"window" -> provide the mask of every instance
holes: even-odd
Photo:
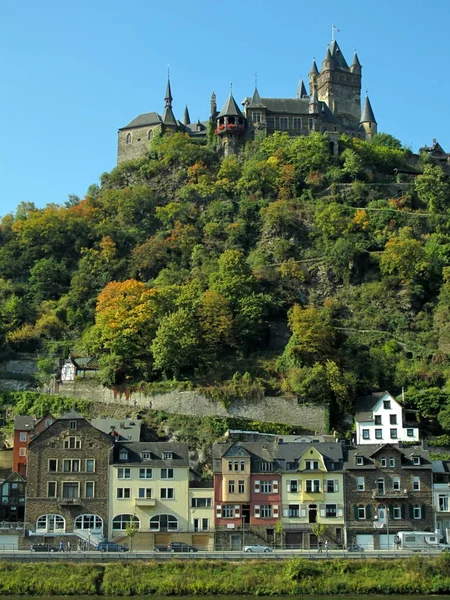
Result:
[[[174,488],[161,488],[160,493],[161,500],[162,499],[174,499]]]
[[[204,531],[208,531],[209,529],[209,519],[207,518],[198,519],[200,518],[194,518],[193,520],[194,530],[195,532]]]
[[[439,507],[439,511],[444,512],[448,512],[448,507],[449,505],[448,500],[448,496],[446,495],[439,495],[438,502]]]
[[[261,493],[271,493],[272,491],[272,482],[270,481],[262,481],[261,484]]]
[[[48,471],[51,472],[56,472],[58,469],[58,463],[57,459],[49,459],[48,462]]]
[[[128,460],[128,451],[125,449],[121,449],[119,453],[119,460],[123,461],[124,460]]]
[[[234,480],[230,480],[228,483],[228,492],[230,493],[234,493],[235,491],[235,482]]]
[[[280,117],[279,120],[279,128],[282,130],[287,130],[288,128],[288,118],[286,117]]]
[[[306,467],[305,465],[306,470],[319,470],[319,461],[313,460],[306,460],[305,463]]]
[[[201,523],[202,523],[201,530],[204,531],[208,531],[209,529],[209,519],[207,518],[202,518]]]
[[[20,435],[20,442],[26,442],[27,440],[27,433],[25,432],[21,432]]]
[[[225,518],[233,518],[234,514],[233,506],[223,506],[222,513],[222,517]]]
[[[395,466],[395,460],[394,458],[390,458],[389,461],[389,466],[392,468],[396,467]]]
[[[364,520],[366,517],[366,510],[364,506],[360,505],[357,508],[357,519],[362,520]]]
[[[70,421],[69,424],[69,429],[72,430],[76,430],[77,428],[77,421]]]
[[[53,420],[51,419],[46,419],[45,422],[45,427],[49,427],[53,422]]]
[[[393,509],[393,513],[392,515],[393,519],[401,519],[401,508],[398,506],[394,506]]]
[[[295,518],[301,517],[300,516],[300,511],[298,503],[297,505],[293,504],[295,505],[289,505],[288,508],[288,517]]]
[[[356,465],[358,466],[362,466],[364,463],[364,458],[361,456],[357,456],[356,459]]]
[[[362,438],[365,440],[369,440],[370,438],[370,430],[368,429],[363,429],[362,432]]]
[[[171,468],[162,468],[161,471],[161,479],[173,479],[174,475],[173,474],[173,469]]]
[[[382,429],[375,429],[375,438],[378,439],[382,439]]]
[[[240,471],[244,471],[245,469],[245,461],[240,461]]]
[[[85,497],[90,499],[95,497],[94,490],[94,482],[86,482],[85,485]]]
[[[239,480],[238,483],[238,489],[239,493],[245,493],[245,481],[241,480]]]
[[[77,449],[81,448],[81,441],[78,437],[72,436],[71,436],[64,440],[64,448],[67,449]]]
[[[141,454],[142,459],[147,460],[151,459],[151,452],[147,451],[143,451]]]
[[[170,451],[166,451],[164,452],[163,453],[163,460],[172,460],[173,456],[173,453]]]
[[[313,130],[314,128],[314,120],[311,118],[308,119],[309,130]]]
[[[112,528],[115,531],[124,531],[130,522],[134,522],[138,531],[140,528],[140,519],[134,515],[128,514],[123,514],[113,517]]]
[[[23,457],[26,456],[27,449],[25,447],[21,447],[20,449],[19,447],[19,456]]]
[[[398,477],[393,477],[392,482],[392,489],[395,491],[400,491],[400,478]]]
[[[390,435],[391,439],[397,439],[397,430],[395,427],[394,429],[390,429]]]
[[[139,479],[151,479],[152,477],[152,469],[150,468],[140,468],[139,471]]]
[[[139,488],[138,491],[138,498],[143,499],[151,499],[152,497],[152,488]]]
[[[364,477],[358,477],[357,480],[357,491],[364,491],[365,489],[365,481]]]
[[[148,132],[148,140],[151,140],[153,136],[153,132],[154,131],[150,130]]]
[[[265,120],[267,120],[267,127],[270,129],[274,129],[275,127],[275,121],[273,117],[269,117]]]
[[[86,529],[94,530],[94,529],[98,530],[102,530],[103,526],[103,520],[100,516],[92,514],[84,514],[77,517],[74,522],[75,529],[88,530]]]
[[[131,134],[129,132],[126,137],[126,145],[131,144],[132,140]]]
[[[413,518],[416,519],[421,519],[422,517],[422,512],[421,507],[416,505],[416,506],[413,507]]]
[[[76,499],[80,497],[79,490],[79,483],[77,482],[63,482],[62,485],[62,497],[65,499]]]
[[[381,460],[381,467],[386,467],[387,465],[387,461],[385,457],[382,457]]]
[[[413,477],[413,490],[416,491],[420,491],[420,478],[418,477]]]
[[[397,423],[397,415],[395,414],[391,414],[390,417],[390,424],[392,425],[396,425]]]
[[[337,505],[335,504],[326,504],[325,509],[325,516],[328,518],[333,518],[337,517]]]
[[[260,464],[259,462],[259,467],[260,471],[265,472],[272,471],[273,469],[273,463],[269,462],[261,462]]]
[[[131,488],[117,488],[117,499],[130,499],[131,497]]]
[[[47,497],[51,498],[55,498],[57,494],[57,483],[55,482],[48,482],[47,487]]]
[[[86,472],[95,472],[95,460],[93,459],[86,459],[85,464],[85,468]]]
[[[150,519],[150,530],[155,531],[176,531],[178,528],[178,520],[175,516],[168,514],[164,514],[160,515],[156,515]]]
[[[63,460],[63,471],[66,472],[79,472],[80,470],[80,460],[78,459],[67,459]]]
[[[294,117],[293,120],[293,128],[296,130],[301,130],[302,128],[302,118]]]
[[[407,431],[407,437],[414,437],[414,430],[412,428],[408,428]]]
[[[413,465],[417,466],[421,464],[421,461],[420,456],[414,456],[413,459]]]
[[[297,493],[299,490],[298,480],[290,480],[290,483],[288,480],[288,491],[289,491],[293,493]]]
[[[306,492],[315,493],[321,492],[320,491],[320,480],[306,480]]]
[[[380,415],[375,415],[375,425],[382,425],[382,416]]]
[[[129,468],[118,468],[117,475],[119,480],[120,479],[130,479],[131,477],[131,469]]]
[[[384,400],[383,403],[383,408],[386,410],[390,410],[391,408],[391,401],[389,400]]]
[[[255,123],[260,123],[261,121],[261,112],[252,112],[252,122]]]
[[[36,526],[36,531],[47,532],[65,532],[65,521],[63,517],[59,515],[52,514],[48,514],[42,516],[37,519]]]
[[[209,498],[192,498],[191,501],[191,506],[194,507],[211,507],[212,505],[212,499],[208,497]]]
[[[261,505],[260,510],[260,514],[261,518],[271,518],[272,516],[272,506],[270,505]]]
[[[333,493],[338,491],[338,481],[332,480],[326,480],[325,485],[325,491],[328,493]]]
[[[233,470],[233,463],[234,462],[230,461],[228,463],[228,470],[231,471]]]

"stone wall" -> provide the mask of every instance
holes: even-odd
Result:
[[[138,408],[158,410],[176,414],[205,417],[225,417],[242,418],[266,422],[274,422],[292,425],[313,433],[328,433],[328,412],[326,408],[300,403],[295,398],[277,397],[265,397],[259,401],[244,404],[241,400],[234,402],[229,408],[225,408],[221,403],[210,399],[194,391],[174,391],[162,394],[148,395],[141,392],[134,392],[129,395],[121,395],[114,391],[93,382],[85,381],[76,381],[60,383],[55,390],[55,394],[103,403],[113,403]]]

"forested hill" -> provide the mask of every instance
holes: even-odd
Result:
[[[356,395],[384,388],[397,395],[404,387],[407,401],[427,418],[440,412],[443,426],[449,421],[450,283],[450,182],[440,167],[422,160],[422,175],[398,185],[392,171],[405,165],[409,154],[395,138],[382,133],[369,142],[341,137],[339,158],[332,157],[327,139],[315,133],[293,139],[281,134],[255,140],[241,155],[221,159],[212,146],[200,145],[182,134],[155,138],[147,158],[125,163],[101,177],[101,187],[91,185],[84,200],[71,196],[65,204],[38,209],[26,202],[1,220],[0,232],[0,279],[1,347],[4,357],[16,351],[36,351],[64,357],[70,352],[98,356],[104,385],[163,381],[163,386],[228,386],[244,399],[263,393],[295,395],[320,404],[331,402],[334,416],[350,409]]]

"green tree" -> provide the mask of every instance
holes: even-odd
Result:
[[[437,213],[447,212],[450,202],[450,183],[448,178],[444,173],[440,165],[426,164],[423,170],[423,174],[416,177],[414,183],[415,189],[418,195],[419,199],[427,205],[430,212]]]
[[[410,283],[415,281],[425,273],[428,264],[426,258],[426,253],[421,241],[413,238],[412,230],[408,226],[399,231],[399,235],[394,235],[386,244],[380,259],[380,267],[383,275],[393,275],[402,283]]]

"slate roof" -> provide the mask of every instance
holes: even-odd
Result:
[[[232,94],[230,94],[221,111],[218,116],[218,118],[228,116],[233,116],[244,117]]]
[[[256,86],[249,105],[250,108],[266,108],[265,104],[262,101],[259,93],[257,88]]]
[[[409,470],[432,469],[432,461],[430,460],[429,451],[421,445],[403,447],[399,445],[391,444],[369,444],[347,448],[344,464],[346,470],[372,470],[376,468],[374,461],[376,456],[380,453],[388,451],[390,452],[394,451],[402,456],[402,462],[397,468],[406,468]],[[420,465],[413,465],[413,456],[420,456],[423,460]],[[355,456],[362,456],[364,459],[364,465],[356,465]]]
[[[66,413],[60,416],[57,420],[70,420],[81,419],[85,419],[85,417],[75,410],[71,410]]]
[[[162,122],[166,125],[173,126],[177,126],[177,121],[174,116],[173,111],[170,105],[167,105],[164,110],[162,117]]]
[[[143,113],[137,117],[126,126],[119,129],[119,131],[131,128],[141,127],[146,126],[157,125],[162,122],[161,116],[156,112],[150,112],[148,113]]]
[[[113,460],[113,464],[118,465],[126,465],[135,464],[151,467],[189,467],[189,452],[187,443],[177,442],[118,442],[114,445]],[[129,454],[127,460],[119,460],[119,454],[121,449],[127,449]],[[163,452],[172,452],[173,459],[163,459]],[[141,454],[146,451],[151,453],[151,459],[144,459]]]
[[[375,404],[388,392],[384,391],[382,392],[374,392],[371,394],[357,399],[356,406],[355,421],[367,421],[372,420],[373,416],[372,412]]]
[[[191,122],[188,107],[186,104],[185,110],[183,116],[183,124],[185,125],[189,125]]]
[[[348,70],[349,68],[347,63],[338,44],[336,40],[333,40],[329,47],[330,52],[334,62],[334,67],[337,68]]]
[[[19,431],[30,431],[34,429],[36,422],[32,416],[19,415],[14,418],[14,430]]]
[[[352,66],[357,66],[361,67],[361,63],[360,63],[358,55],[357,54],[355,50],[353,57]]]
[[[369,98],[366,96],[362,112],[361,114],[361,118],[360,123],[375,123],[376,125],[376,120],[373,112]]]
[[[295,96],[299,99],[308,97],[308,95],[303,81],[302,78],[299,82],[297,90],[297,96]]]
[[[314,59],[313,61],[310,73],[313,74],[317,75],[319,73],[316,62]]]
[[[141,420],[137,419],[124,419],[102,418],[99,418],[90,420],[91,425],[103,432],[103,433],[110,434],[113,427],[119,436],[119,440],[136,442],[140,441],[141,424]]]

